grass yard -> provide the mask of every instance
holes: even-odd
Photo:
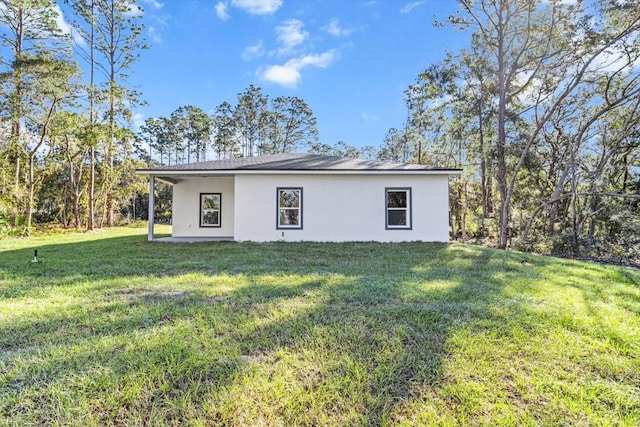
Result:
[[[0,425],[222,425],[243,426],[268,425],[640,425],[640,272],[630,269],[454,244],[379,244],[251,243],[147,244],[145,228],[118,228],[103,232],[0,241]],[[39,263],[32,263],[33,249],[38,249]]]

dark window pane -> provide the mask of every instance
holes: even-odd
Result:
[[[203,214],[203,224],[208,225],[218,225],[219,223],[219,211],[204,211]]]
[[[299,225],[299,209],[280,209],[280,224],[284,226],[295,226]]]
[[[407,191],[387,191],[387,208],[407,208]]]
[[[406,210],[388,210],[388,226],[407,226],[407,214]]]
[[[281,208],[292,207],[299,207],[300,194],[300,190],[280,190],[279,201]]]

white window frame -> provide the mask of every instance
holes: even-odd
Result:
[[[200,193],[200,205],[199,203],[200,211],[200,227],[203,228],[214,227],[221,228],[221,214],[222,200],[221,193]],[[218,200],[218,209],[204,209],[204,203],[206,196],[217,196]],[[218,212],[218,222],[214,224],[205,223],[205,213],[210,213],[213,212]]]
[[[277,208],[276,215],[276,229],[303,229],[303,187],[277,187],[276,196],[276,204]],[[294,191],[299,192],[298,201],[299,199],[298,207],[294,207],[282,206],[280,204],[281,196],[280,198],[281,192]],[[281,210],[298,210],[298,224],[290,225],[292,224],[281,224]]]
[[[412,230],[412,202],[411,187],[387,187],[385,190],[385,230]],[[406,207],[389,207],[389,192],[404,192],[406,195]],[[392,211],[406,211],[406,224],[400,225],[391,225],[389,222],[390,217],[389,213]]]

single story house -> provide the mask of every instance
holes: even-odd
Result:
[[[158,179],[173,185],[172,237],[197,240],[274,241],[371,241],[388,242],[411,241],[432,241],[447,242],[449,238],[449,176],[461,174],[461,169],[443,169],[414,164],[404,164],[310,154],[287,153],[244,158],[238,158],[142,169],[136,172],[150,177],[149,220],[149,241],[154,240],[154,181]]]

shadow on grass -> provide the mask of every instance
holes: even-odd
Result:
[[[415,243],[401,244],[352,243],[339,244],[291,243],[256,244],[223,242],[179,245],[147,244],[141,235],[77,243],[45,245],[39,248],[40,264],[30,264],[31,248],[1,252],[0,269],[6,277],[0,281],[0,301],[27,314],[0,318],[0,402],[0,416],[16,423],[65,423],[71,420],[99,424],[142,423],[172,424],[197,420],[215,424],[377,425],[391,423],[411,400],[425,399],[425,390],[440,390],[447,381],[445,368],[452,335],[461,330],[488,328],[523,316],[526,311],[518,298],[504,298],[513,275],[533,281],[540,279],[531,258],[470,247]],[[447,395],[443,405],[454,409],[461,404],[461,396]],[[44,304],[43,310],[35,310],[29,304]]]

